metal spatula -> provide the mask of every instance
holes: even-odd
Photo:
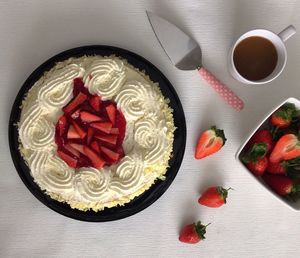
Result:
[[[200,46],[192,38],[187,35],[177,27],[166,20],[156,15],[151,12],[147,11],[148,18],[155,34],[162,47],[167,55],[171,61],[178,69],[183,70],[197,70],[204,80],[206,80],[210,86],[214,88],[217,93],[230,105],[237,110],[242,110],[244,105],[243,101],[231,90],[224,84],[216,78],[216,77],[203,67],[202,62],[202,56]]]

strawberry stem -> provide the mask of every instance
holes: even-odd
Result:
[[[205,228],[210,225],[212,224],[210,223],[209,223],[205,225]]]
[[[225,204],[226,202],[226,201],[228,194],[228,190],[233,190],[231,187],[227,189],[224,188],[220,186],[218,186],[217,189],[217,191],[223,199]]]
[[[279,127],[276,126],[272,126],[271,130],[271,134],[274,141],[275,140],[278,138],[277,132],[278,134]]]
[[[288,196],[293,200],[291,201],[297,201],[300,197],[300,185],[298,184],[294,184],[291,190],[291,191]]]
[[[201,221],[197,221],[199,222],[194,223],[194,229],[197,234],[198,235],[200,239],[205,239],[206,229],[207,226],[211,224],[212,223],[210,223],[206,225],[201,224]]]

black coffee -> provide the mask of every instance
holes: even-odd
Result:
[[[265,78],[271,74],[274,70],[277,64],[278,56],[277,52],[275,47],[271,41],[265,38],[257,36],[252,36],[241,41],[236,47],[233,54],[233,59],[235,67],[239,73],[241,75],[245,78],[252,81],[257,81]]]

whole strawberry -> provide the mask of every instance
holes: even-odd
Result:
[[[293,120],[298,119],[299,115],[299,111],[298,111],[293,103],[286,103],[281,107],[274,113],[272,115],[270,120],[272,125],[279,128],[286,128],[291,124]]]
[[[179,241],[184,242],[182,243],[194,244],[199,242],[200,241],[205,239],[206,229],[206,228],[210,223],[206,225],[201,224],[201,223],[199,220],[198,222],[191,224],[185,226],[181,231],[179,237]]]
[[[273,141],[271,132],[268,130],[264,129],[258,131],[252,136],[247,145],[247,146],[251,148],[254,144],[260,143],[264,143],[266,144],[267,152],[268,153],[273,149],[274,145],[274,141]]]
[[[215,127],[217,126],[212,126],[211,129],[207,130],[201,134],[198,140],[198,141],[195,152],[195,158],[197,159],[201,159],[205,157],[213,154],[220,150],[224,144],[225,144],[226,140],[224,133],[224,131],[217,128]]]
[[[198,200],[198,203],[205,206],[213,208],[216,208],[221,206],[226,203],[226,200],[228,196],[228,191],[232,189],[233,188],[230,188],[226,189],[220,186],[215,186],[208,188],[200,197]]]
[[[287,167],[285,163],[283,162],[268,162],[267,171],[268,173],[275,174],[285,174],[287,171]]]
[[[292,198],[293,199],[299,198],[300,196],[300,185],[293,182],[293,180],[286,176],[280,175],[274,175],[266,174],[262,176],[262,177],[266,184],[278,194],[282,196],[288,196]]]
[[[267,150],[267,145],[264,143],[257,143],[252,146],[252,147],[242,158],[242,160],[245,164],[248,169],[256,176],[262,175],[266,170],[268,165],[268,160],[266,156]]]
[[[256,176],[259,176],[263,174],[266,170],[268,165],[268,161],[267,157],[262,157],[264,158],[259,159],[256,161],[250,161],[250,162],[246,164],[247,168]]]

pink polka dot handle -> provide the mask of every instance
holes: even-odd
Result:
[[[243,101],[231,90],[224,84],[220,81],[212,74],[209,71],[202,67],[198,70],[203,79],[207,81],[214,90],[230,105],[235,109],[239,111],[243,109],[244,105]]]

